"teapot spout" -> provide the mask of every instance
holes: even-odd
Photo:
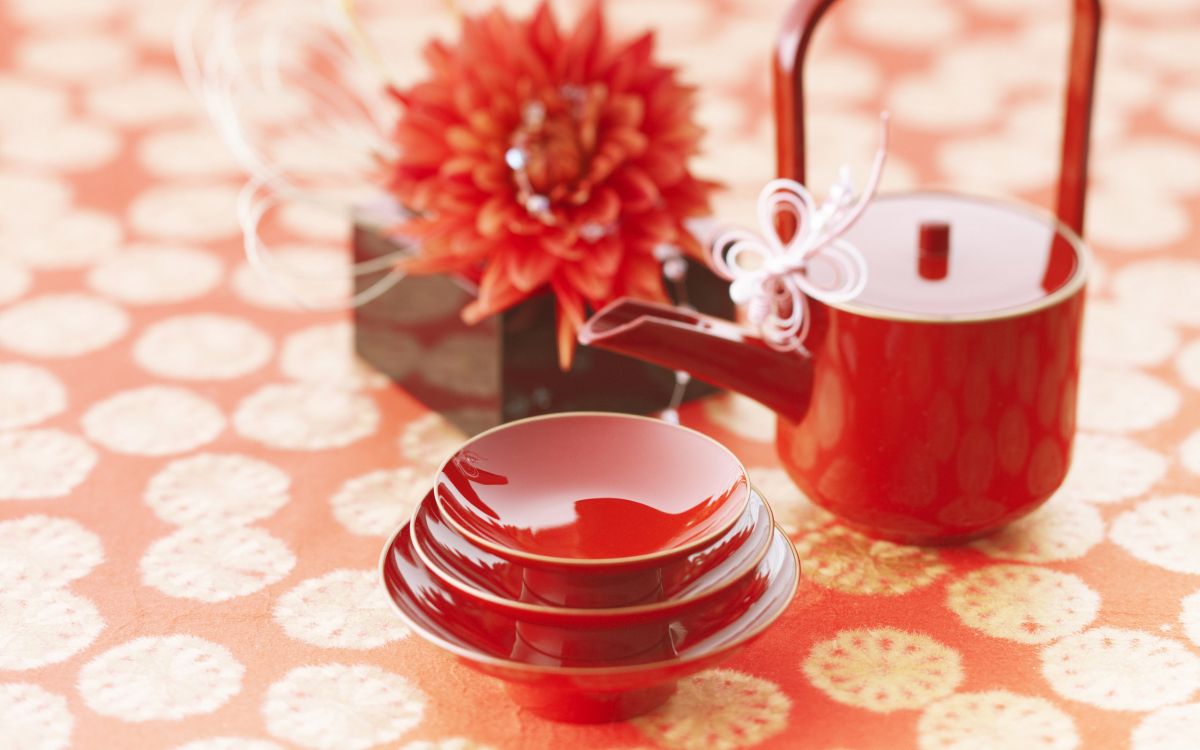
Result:
[[[758,401],[790,421],[799,421],[807,411],[812,385],[812,357],[805,351],[778,351],[736,324],[677,307],[623,298],[607,305],[586,322],[579,335],[580,343],[613,351],[669,368],[686,371],[700,379],[743,394]]]

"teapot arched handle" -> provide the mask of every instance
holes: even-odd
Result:
[[[1055,212],[1059,220],[1077,234],[1082,234],[1087,182],[1087,168],[1098,43],[1101,18],[1100,0],[1073,0],[1073,27],[1069,57],[1069,75],[1065,98],[1065,115]],[[805,149],[804,66],[808,48],[817,24],[836,0],[797,0],[789,10],[777,41],[773,66],[774,100],[778,176],[805,183]]]

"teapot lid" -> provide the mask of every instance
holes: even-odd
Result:
[[[974,320],[1017,315],[1052,304],[1076,292],[1086,281],[1089,254],[1080,237],[1051,216],[1024,205],[952,193],[908,192],[877,195],[843,238],[863,253],[868,271],[866,285],[855,299],[837,305],[869,316],[933,321]],[[813,264],[808,271],[819,284],[820,264]]]

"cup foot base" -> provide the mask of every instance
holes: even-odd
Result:
[[[675,682],[668,682],[628,691],[614,692],[570,691],[511,683],[505,687],[511,698],[520,706],[543,718],[557,722],[584,724],[614,722],[633,718],[649,712],[666,702],[675,693]]]

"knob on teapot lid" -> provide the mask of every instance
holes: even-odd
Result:
[[[868,270],[866,285],[854,300],[840,305],[883,317],[914,317],[940,320],[1000,316],[1039,307],[1071,294],[1086,281],[1087,249],[1075,233],[1050,216],[1023,205],[950,193],[919,192],[878,195],[843,237],[863,254]],[[820,274],[820,268],[812,267],[809,274]]]

